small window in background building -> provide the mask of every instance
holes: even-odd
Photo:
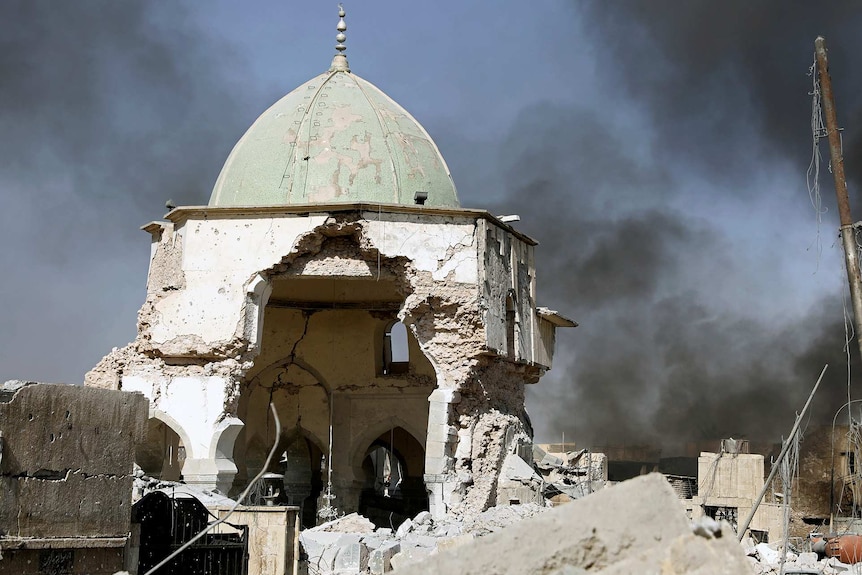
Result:
[[[407,328],[402,322],[395,322],[386,329],[384,345],[384,362],[383,371],[384,375],[399,374],[406,373],[409,368],[409,352]]]

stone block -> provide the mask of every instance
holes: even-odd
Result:
[[[407,534],[402,540],[402,544],[409,546],[433,548],[437,546],[437,538],[427,535],[412,532]]]
[[[336,552],[333,564],[333,570],[336,575],[357,575],[364,572],[368,565],[368,550],[363,543],[360,542],[358,538],[342,538],[336,544],[338,548]]]
[[[431,523],[433,522],[430,512],[426,511],[422,511],[415,516],[412,523],[419,525],[423,525]]]
[[[412,531],[413,527],[413,523],[409,518],[400,525],[396,531],[396,537],[402,538]]]
[[[429,409],[428,426],[435,426],[440,425],[444,426],[450,424],[450,417],[448,404],[435,403],[431,404],[434,409]]]
[[[306,555],[309,566],[316,571],[325,573],[332,570],[336,552],[338,548],[336,544],[344,534],[338,533],[307,530],[300,533],[300,543]]]
[[[429,402],[437,402],[446,404],[459,403],[461,399],[461,393],[455,390],[445,389],[441,389],[437,388],[429,395]]]
[[[818,563],[818,557],[817,553],[811,552],[804,552],[799,554],[798,559],[798,563],[805,565],[813,565]]]
[[[432,439],[429,431],[429,436],[426,442],[426,459],[442,459],[447,457],[447,445],[445,442]]]
[[[371,552],[368,565],[370,572],[374,575],[380,575],[392,569],[391,561],[392,557],[401,551],[401,545],[397,542],[390,542]]]

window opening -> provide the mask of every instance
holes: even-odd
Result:
[[[506,334],[506,352],[508,357],[513,360],[515,359],[515,335],[516,313],[513,297],[510,295],[506,297],[505,308]]]
[[[403,323],[396,321],[386,329],[384,345],[384,361],[383,372],[385,375],[406,373],[409,368],[409,346],[407,328]]]

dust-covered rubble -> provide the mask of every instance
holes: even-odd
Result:
[[[640,573],[719,575],[736,575],[755,572],[728,523],[700,526],[699,533],[695,533],[667,480],[657,473],[628,481],[551,510],[534,504],[495,507],[471,519],[434,521],[425,511],[403,524],[393,533],[389,528],[354,534],[333,532],[331,523],[302,532],[300,538],[307,560],[309,574],[383,573],[393,569],[400,574],[544,574],[600,573],[604,575]],[[354,516],[339,520],[351,524],[361,521]]]
[[[301,532],[300,541],[308,567],[308,573],[314,574],[383,573],[400,566],[406,565],[445,550],[454,548],[471,542],[476,538],[499,531],[524,519],[544,512],[548,508],[535,504],[493,507],[473,517],[460,519],[450,517],[434,520],[429,512],[424,511],[402,523],[397,529],[377,528],[367,519],[354,513]]]
[[[827,557],[812,551],[794,551],[790,546],[786,552],[783,569],[781,563],[783,546],[782,542],[756,544],[749,538],[744,538],[741,544],[753,571],[754,575],[838,575],[842,574],[851,575],[862,575],[862,564],[851,565],[842,562],[836,557]]]

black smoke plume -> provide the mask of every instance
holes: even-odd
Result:
[[[523,215],[522,229],[541,240],[537,250],[540,298],[569,312],[582,324],[575,333],[562,335],[559,347],[574,350],[571,356],[559,357],[553,373],[530,394],[532,411],[544,414],[546,441],[565,436],[583,444],[658,443],[672,452],[688,442],[732,436],[772,442],[787,432],[825,362],[832,364],[813,408],[813,420],[826,423],[848,396],[841,290],[783,314],[758,312],[756,301],[782,289],[778,275],[773,285],[747,284],[750,257],[768,267],[782,245],[744,246],[711,219],[708,194],[722,190],[715,203],[763,192],[756,184],[771,176],[795,179],[799,186],[782,192],[780,200],[810,211],[803,175],[811,153],[811,78],[807,76],[816,35],[826,35],[840,116],[847,126],[844,136],[851,184],[862,169],[860,81],[853,62],[862,47],[857,31],[862,19],[862,6],[849,1],[820,6],[778,2],[634,1],[582,3],[578,11],[605,90],[620,95],[647,120],[650,157],[645,162],[625,132],[613,128],[615,98],[587,110],[544,105],[522,112],[500,156],[500,166],[507,166],[508,196],[496,210]],[[834,205],[830,174],[823,173],[824,205]],[[833,210],[825,217],[823,233],[829,236],[837,227]],[[679,210],[681,202],[704,206],[700,213]],[[862,209],[862,196],[853,194],[857,212]],[[857,375],[856,344],[850,344]]]

